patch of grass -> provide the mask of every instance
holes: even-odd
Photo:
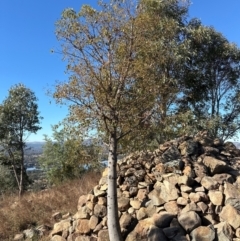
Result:
[[[60,212],[63,214],[68,213],[75,214],[77,211],[77,203],[80,196],[89,192],[98,182],[101,176],[100,172],[89,172],[79,179],[68,181],[59,185],[47,190],[36,192],[28,192],[23,195],[19,201],[18,194],[11,194],[0,196],[0,240],[5,241],[13,240],[14,235],[32,226],[45,225],[52,227],[56,221],[51,216],[56,212]]]

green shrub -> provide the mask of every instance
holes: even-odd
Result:
[[[12,191],[16,190],[17,186],[16,180],[15,180],[13,171],[12,171],[7,167],[3,165],[0,165],[0,190],[1,194],[4,193],[8,192],[12,192]]]

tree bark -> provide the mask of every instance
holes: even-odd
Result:
[[[118,214],[117,192],[117,182],[116,184],[117,176],[117,172],[116,168],[117,162],[117,140],[116,133],[110,135],[109,142],[108,165],[108,192],[107,199],[108,223],[109,237],[110,241],[123,241],[123,239],[121,233]]]
[[[14,173],[16,181],[18,186],[19,192],[19,198],[21,195],[21,188],[22,182],[20,178],[19,176],[18,178],[16,163],[15,165],[15,160],[14,155],[11,150],[12,149],[8,149],[9,157],[11,158],[12,166]]]
[[[20,172],[20,176],[19,189],[19,198],[22,196],[23,192],[23,168],[24,168],[22,163],[21,162],[20,168],[21,168]]]
[[[19,198],[22,196],[23,192],[23,181],[24,165],[24,148],[22,143],[21,144],[21,151],[20,149],[21,153],[20,168],[20,178],[19,193]],[[21,142],[22,142],[22,138],[21,137]]]

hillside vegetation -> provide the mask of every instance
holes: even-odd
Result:
[[[72,185],[69,181],[81,177],[86,170],[97,170],[106,159],[108,164],[107,189],[107,224],[110,241],[123,241],[118,210],[118,162],[119,154],[127,155],[136,151],[152,151],[168,140],[175,140],[181,136],[193,136],[201,131],[207,130],[209,138],[213,140],[217,138],[222,143],[231,138],[238,136],[240,131],[240,49],[236,44],[232,43],[221,33],[212,27],[203,25],[199,19],[189,17],[190,0],[155,0],[125,1],[107,0],[98,2],[97,8],[84,4],[77,10],[70,8],[65,9],[55,24],[55,33],[61,49],[56,51],[65,60],[67,80],[59,81],[47,92],[60,105],[67,105],[69,112],[61,122],[52,126],[53,136],[45,136],[46,143],[38,160],[42,169],[46,172],[48,183],[61,186],[59,195],[54,190],[41,192],[34,203],[32,197],[37,194],[24,194],[31,182],[26,171],[25,149],[27,137],[41,129],[41,118],[38,108],[37,99],[34,92],[22,84],[17,84],[11,87],[7,96],[0,105],[0,164],[6,171],[0,172],[0,181],[7,187],[18,190],[20,201],[10,200],[4,195],[2,200],[11,205],[4,207],[5,213],[2,218],[7,217],[10,221],[3,220],[3,233],[8,230],[17,231],[45,219],[45,215],[58,210],[50,205],[56,202],[65,207],[67,191]],[[19,216],[10,216],[19,209]],[[89,144],[85,144],[88,139],[94,140]],[[72,196],[70,202],[78,199]],[[70,186],[63,189],[64,185]],[[85,180],[81,179],[85,186]]]
[[[87,193],[96,185],[100,178],[100,173],[92,172],[87,173],[81,178],[70,181],[67,181],[59,185],[47,190],[36,192],[24,193],[20,200],[17,193],[15,194],[7,194],[0,197],[0,241],[12,241],[15,234],[16,234],[32,226],[37,227],[43,224],[52,228],[55,221],[52,217],[53,214],[57,212],[61,212],[61,214],[74,213],[76,212],[77,203],[79,196]]]

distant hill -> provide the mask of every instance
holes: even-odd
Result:
[[[29,148],[31,149],[26,151],[29,153],[41,152],[42,154],[44,144],[46,143],[44,142],[27,142],[27,148]],[[88,140],[85,140],[84,144],[86,145],[90,145],[92,144],[92,140],[90,139],[86,139]],[[239,149],[240,149],[240,142],[232,141],[233,144]],[[102,145],[104,144],[99,144]]]
[[[26,145],[27,145],[26,150],[26,154],[29,153],[42,153],[44,144],[46,143],[44,142],[27,142]]]

